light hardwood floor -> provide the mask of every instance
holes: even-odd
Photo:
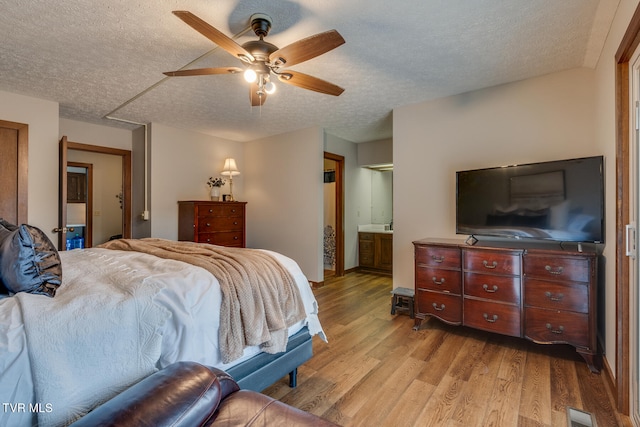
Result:
[[[599,427],[628,425],[616,413],[602,375],[592,374],[584,362],[571,347],[538,345],[527,341],[445,324],[434,319],[424,321],[419,331],[413,331],[413,320],[406,314],[390,315],[392,281],[390,277],[359,273],[350,273],[340,278],[329,278],[324,286],[314,291],[320,307],[319,315],[328,339],[326,343],[314,337],[314,357],[299,368],[297,389],[290,389],[285,378],[263,391],[268,395],[344,426],[465,426],[567,426],[566,406],[594,413]]]

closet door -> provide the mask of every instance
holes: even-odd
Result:
[[[27,178],[28,162],[27,158],[28,150],[28,125],[0,120],[0,180],[2,187],[0,194],[0,217],[14,224],[27,223]]]

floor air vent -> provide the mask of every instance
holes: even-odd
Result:
[[[567,422],[568,427],[598,427],[594,418],[591,414],[571,407],[567,407],[567,412],[568,424]]]

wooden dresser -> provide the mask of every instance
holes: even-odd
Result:
[[[415,329],[429,315],[450,324],[461,325],[505,335],[526,338],[540,344],[570,344],[583,357],[593,372],[600,372],[601,358],[597,343],[597,296],[598,288],[597,273],[598,255],[594,252],[579,252],[574,244],[572,249],[562,249],[557,245],[537,245],[518,242],[485,244],[469,246],[458,240],[426,239],[414,242],[415,254]]]
[[[178,201],[179,211],[178,240],[213,244],[222,246],[241,247],[246,247],[246,226],[245,222],[246,202],[185,201]]]

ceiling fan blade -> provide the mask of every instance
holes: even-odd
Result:
[[[232,39],[192,13],[187,11],[173,11],[173,14],[180,18],[187,24],[229,53],[248,62],[252,62],[254,59],[252,55]]]
[[[330,95],[339,96],[344,90],[344,89],[334,84],[312,76],[291,70],[286,70],[278,74],[279,80],[285,83],[302,88]]]
[[[257,82],[255,82],[250,84],[250,96],[251,106],[259,106],[263,105],[267,97],[267,93],[261,90],[259,95],[259,87]]]
[[[269,56],[270,62],[276,66],[280,66],[285,65],[290,66],[298,64],[316,57],[325,53],[345,43],[343,37],[335,30],[331,30],[299,40],[276,51]]]
[[[227,74],[233,74],[242,73],[243,69],[236,67],[219,67],[215,68],[211,68],[189,69],[167,72],[162,73],[170,77],[177,76],[195,76],[204,75]]]

